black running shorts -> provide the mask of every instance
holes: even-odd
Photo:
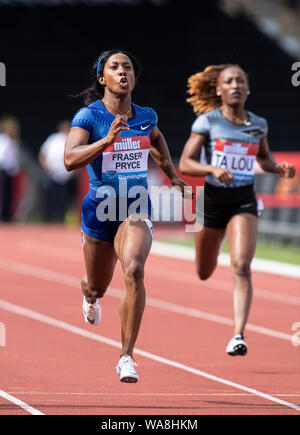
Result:
[[[257,217],[257,202],[253,186],[253,184],[245,186],[229,188],[217,187],[206,183],[204,187],[204,195],[202,190],[197,200],[196,217],[198,223],[207,227],[222,229],[226,228],[229,221],[234,215],[245,213],[249,213]]]

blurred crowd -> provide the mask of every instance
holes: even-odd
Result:
[[[264,26],[268,27],[272,24],[270,20],[273,20],[273,24],[270,28],[271,33],[279,38],[286,36],[290,38],[293,38],[300,43],[300,0],[219,0],[219,4],[223,9],[227,13],[233,16],[241,12],[245,13],[255,20],[264,18],[268,20],[263,22]]]
[[[36,157],[21,140],[21,128],[19,120],[14,115],[5,115],[0,120],[0,221],[5,222],[17,221],[22,222],[34,221],[51,222],[65,222],[68,213],[76,214],[76,199],[78,175],[75,171],[67,172],[63,161],[65,141],[70,128],[70,122],[66,120],[60,122],[55,131],[47,137],[41,145]]]

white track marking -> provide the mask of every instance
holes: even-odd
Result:
[[[14,272],[24,274],[31,277],[42,279],[60,284],[67,285],[79,289],[79,279],[69,275],[63,274],[35,266],[1,259],[0,262],[0,268]],[[147,305],[155,308],[162,309],[179,314],[185,315],[229,326],[233,325],[232,319],[226,317],[192,308],[153,298],[147,296],[146,301]],[[291,342],[293,336],[291,335],[264,327],[249,323],[247,325],[247,330]],[[110,296],[120,298],[122,291],[123,290],[110,287],[107,292],[107,296]]]
[[[34,395],[55,396],[70,396],[74,395],[85,396],[143,396],[173,396],[177,397],[202,396],[250,396],[254,395],[250,393],[196,393],[127,393],[129,392],[123,393],[101,392],[35,392],[19,391],[17,392],[13,391],[9,391],[10,394]],[[272,396],[279,397],[300,397],[300,394],[272,394]]]
[[[193,274],[176,270],[171,271],[166,269],[162,267],[154,266],[150,266],[146,265],[146,272],[163,279],[172,280],[184,283],[185,285],[189,284],[196,285],[199,289],[201,291],[202,286],[210,288],[217,291],[228,292],[232,293],[232,283],[227,281],[222,280],[212,277],[204,283],[201,283],[199,279],[196,276],[196,272]],[[268,290],[259,288],[255,286],[254,288],[255,298],[259,298],[273,301],[291,305],[296,305],[300,306],[300,297],[296,296],[288,295],[281,292]]]
[[[19,242],[19,248],[27,252],[31,252],[42,253],[47,256],[66,259],[66,258],[71,261],[83,262],[83,256],[81,251],[75,251],[65,247],[60,247],[27,239],[21,239]],[[172,274],[164,268],[156,266],[150,266],[146,265],[146,270],[148,274],[166,279],[184,283],[185,284],[189,283],[201,287],[201,284],[195,273],[182,272],[177,270],[172,270]],[[284,293],[272,290],[262,289],[255,286],[255,298],[270,300],[286,304],[296,305],[300,306],[300,297],[284,294]],[[206,288],[208,287],[218,291],[228,292],[232,292],[232,286],[231,282],[226,282],[212,277],[203,284]],[[159,255],[159,249],[154,248],[153,255]],[[185,250],[183,252],[183,258],[186,254]]]
[[[251,269],[256,271],[289,277],[292,278],[300,278],[300,267],[296,265],[289,264],[276,261],[254,258],[251,264]],[[179,246],[179,245],[162,242],[154,240],[151,249],[151,253],[156,255],[189,260],[195,260],[195,251],[193,247]],[[218,258],[218,264],[225,266],[230,266],[230,259],[229,254],[221,253]]]
[[[79,278],[74,277],[70,275],[64,274],[29,264],[22,263],[4,259],[0,259],[0,268],[11,271],[11,272],[20,273],[32,277],[43,279],[51,282],[55,282],[59,284],[63,284],[78,288],[80,287],[79,282],[80,282]]]
[[[41,252],[45,255],[52,257],[54,256],[57,258],[68,259],[68,260],[81,262],[84,260],[82,250],[76,249],[78,250],[71,249],[64,246],[51,245],[51,244],[28,239],[20,239],[18,245],[19,249],[29,252],[41,253]],[[80,248],[80,243],[79,246]]]
[[[46,415],[22,401],[9,394],[4,391],[0,389],[0,397],[1,397],[14,404],[33,415]]]
[[[172,367],[222,384],[228,386],[238,389],[278,404],[295,410],[300,412],[300,406],[291,403],[249,387],[221,378],[183,364],[151,353],[137,348],[135,350],[135,354]],[[94,340],[121,349],[121,343],[117,341],[88,331],[59,320],[8,302],[0,299],[0,307],[10,312],[33,319],[34,320],[71,332],[86,338],[89,338]]]
[[[289,263],[258,258],[254,257],[252,264],[252,269],[261,272],[295,278],[300,278],[300,267]],[[151,249],[151,253],[155,255],[188,260],[195,260],[195,251],[194,247],[184,246],[174,243],[170,243],[162,241],[154,240],[153,241]],[[44,248],[47,244],[34,241],[36,240],[24,239],[20,239],[19,246],[26,250],[40,250],[44,244]],[[218,263],[223,266],[230,266],[230,259],[229,254],[221,253],[218,258]],[[49,245],[50,252],[62,257],[63,255],[60,248]],[[67,253],[68,257],[72,259],[78,259],[71,249],[65,248],[65,253]]]
[[[229,318],[222,316],[202,311],[197,309],[191,308],[161,300],[156,299],[151,297],[147,297],[146,300],[147,306],[149,306],[173,312],[179,314],[185,315],[226,325],[231,326],[233,325],[233,320]],[[281,339],[291,342],[292,338],[292,335],[276,331],[271,329],[248,323],[246,329],[255,332]],[[108,294],[112,296],[121,297],[122,291],[118,289],[109,288]]]

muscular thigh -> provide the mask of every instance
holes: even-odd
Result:
[[[89,236],[83,233],[83,249],[88,283],[91,287],[96,288],[106,289],[112,278],[116,263],[117,257],[114,248],[113,243],[100,240]]]
[[[130,217],[121,224],[115,237],[114,245],[116,253],[120,260],[123,269],[130,263],[134,261],[144,264],[150,251],[152,242],[152,235],[146,222],[142,220],[135,221]]]

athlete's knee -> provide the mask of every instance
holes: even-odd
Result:
[[[124,269],[124,277],[126,282],[129,283],[139,283],[143,281],[144,275],[144,264],[141,262],[137,260],[132,260]]]
[[[251,275],[251,266],[250,268],[251,262],[246,259],[237,259],[232,262],[232,269],[233,273],[235,276],[239,276],[245,278],[250,279]]]
[[[81,282],[81,286],[83,294],[89,299],[96,298],[102,298],[106,292],[107,288],[100,285],[90,285],[88,282],[87,277],[86,275],[82,277]]]
[[[211,277],[213,270],[206,270],[202,267],[197,265],[196,268],[197,274],[200,280],[203,281],[204,281]]]
[[[210,278],[212,274],[212,272],[206,272],[201,271],[197,272],[197,274],[200,280],[203,281],[204,281]]]

